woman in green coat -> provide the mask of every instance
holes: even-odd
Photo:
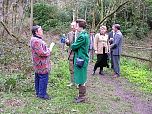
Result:
[[[77,25],[77,29],[79,33],[78,38],[77,36],[76,42],[74,42],[71,46],[71,48],[74,52],[74,79],[75,83],[79,85],[79,94],[77,98],[75,98],[75,101],[76,103],[85,102],[85,98],[86,90],[85,84],[87,80],[87,70],[89,58],[88,52],[89,48],[90,41],[89,43],[89,37],[88,33],[84,30],[86,27],[86,21],[82,19],[77,19],[79,20],[76,20]],[[81,68],[77,66],[76,61],[77,58],[80,58],[84,60],[84,63],[82,67]]]

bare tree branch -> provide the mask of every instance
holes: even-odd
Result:
[[[125,54],[123,54],[121,55],[125,57],[134,58],[140,60],[151,62],[152,62],[152,60],[139,57],[129,55]]]
[[[109,17],[115,13],[123,6],[129,2],[131,1],[129,0],[121,4],[112,12],[103,18],[97,25],[95,30],[97,30],[97,29],[100,25],[102,22],[103,22]]]
[[[0,22],[8,34],[12,37],[14,37],[19,43],[19,38],[8,30],[8,29],[4,22],[1,20]]]

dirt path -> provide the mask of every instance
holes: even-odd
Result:
[[[108,76],[112,74],[108,72],[108,73],[106,72],[105,76],[100,76],[97,71],[95,76],[93,76],[91,75],[93,67],[93,65],[89,65],[88,76],[88,84],[87,82],[88,90],[88,98],[90,103],[93,103],[97,111],[92,113],[101,114],[152,114],[152,95],[143,93],[144,92],[139,91],[136,86],[127,81],[128,80],[122,77],[118,78],[113,78],[110,76]]]

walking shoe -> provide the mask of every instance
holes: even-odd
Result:
[[[45,100],[50,100],[52,98],[47,95],[44,96],[36,96],[39,98]]]
[[[74,102],[77,103],[84,103],[86,99],[84,98],[86,97],[79,97],[75,99]]]
[[[117,74],[115,74],[111,77],[116,78],[120,76]]]
[[[99,74],[103,76],[104,75],[103,71],[100,71]]]

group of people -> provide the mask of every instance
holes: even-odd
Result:
[[[101,75],[104,75],[103,68],[104,67],[110,68],[109,67],[108,61],[110,57],[111,63],[111,67],[114,71],[114,73],[113,77],[119,77],[120,75],[120,57],[122,50],[122,42],[123,36],[120,30],[120,25],[118,24],[114,24],[112,27],[112,31],[109,33],[107,33],[107,27],[102,25],[101,27],[100,25],[100,30],[99,30],[100,32],[95,35],[94,44],[94,48],[95,52],[97,55],[97,60],[94,67],[92,75],[95,75],[95,72],[99,66],[100,68],[99,74]]]
[[[90,40],[89,35],[85,29],[87,25],[86,21],[83,19],[77,19],[77,20],[71,23],[71,31],[67,34],[67,38],[65,41],[66,45],[69,46],[68,52],[69,68],[71,76],[71,83],[67,86],[77,85],[78,90],[79,90],[78,94],[79,95],[74,98],[74,102],[77,103],[85,102],[86,98],[86,88],[85,84],[87,80],[87,71],[89,60],[89,52]],[[115,23],[112,27],[112,31],[108,35],[107,32],[107,27],[102,25],[101,27],[100,25],[100,32],[95,35],[95,38],[93,44],[93,48],[97,56],[97,60],[94,67],[92,75],[93,74],[94,75],[97,68],[100,67],[100,71],[99,74],[104,76],[103,67],[109,67],[108,62],[109,55],[110,55],[112,62],[112,67],[115,73],[113,77],[119,77],[120,75],[120,59],[122,40],[122,34],[120,31],[120,25]],[[51,43],[49,49],[43,39],[43,31],[41,27],[37,25],[34,25],[32,29],[32,34],[33,34],[30,41],[30,45],[32,53],[33,64],[35,73],[35,87],[36,95],[38,98],[45,99],[50,99],[50,98],[46,91],[47,91],[48,77],[50,69],[50,65],[49,61],[52,49],[55,44]]]

